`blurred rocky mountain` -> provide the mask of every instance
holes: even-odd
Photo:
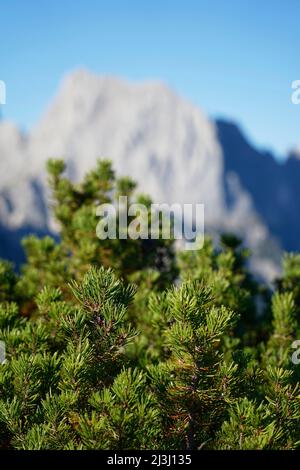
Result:
[[[0,256],[19,261],[21,253],[18,247],[20,237],[27,233],[43,234],[54,230],[48,207],[49,194],[46,189],[45,162],[50,157],[63,158],[67,161],[69,176],[77,181],[94,165],[97,158],[111,158],[118,175],[129,175],[139,183],[140,190],[150,194],[155,202],[180,203],[205,203],[205,223],[207,232],[233,231],[241,236],[253,252],[252,266],[255,272],[267,279],[271,279],[278,273],[281,248],[292,250],[300,249],[300,225],[297,218],[300,201],[299,194],[300,159],[297,151],[291,154],[284,163],[279,163],[271,154],[255,149],[235,124],[223,121],[212,121],[196,106],[179,96],[164,84],[159,82],[132,83],[113,77],[95,75],[85,70],[79,70],[66,77],[38,125],[25,135],[14,125],[5,121],[0,122]]]

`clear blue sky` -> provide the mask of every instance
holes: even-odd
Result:
[[[133,80],[153,78],[164,80],[181,94],[198,104],[211,116],[229,117],[239,122],[252,140],[259,146],[275,150],[278,155],[283,154],[287,148],[300,143],[300,107],[291,103],[291,82],[300,78],[300,0],[139,0],[0,0],[0,80],[5,80],[7,87],[7,102],[2,111],[4,117],[13,120],[24,128],[30,128],[39,119],[65,73],[79,66],[84,66],[98,73],[113,74]]]

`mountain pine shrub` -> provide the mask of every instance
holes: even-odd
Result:
[[[151,199],[137,194],[134,182],[127,178],[117,179],[108,161],[99,161],[95,170],[90,172],[81,183],[73,183],[64,176],[64,162],[52,160],[48,164],[53,213],[60,228],[59,239],[28,237],[23,241],[27,259],[19,274],[5,261],[0,261],[0,340],[5,344],[6,356],[0,365],[0,449],[76,449],[162,449],[166,450],[229,449],[297,449],[300,445],[299,419],[300,415],[299,366],[291,357],[298,357],[294,342],[300,338],[300,258],[298,254],[284,255],[282,277],[271,287],[254,280],[247,267],[248,252],[234,235],[223,234],[216,249],[208,236],[202,250],[176,253],[173,240],[99,240],[96,236],[96,207],[99,203],[116,201],[119,195],[127,195],[130,200],[141,201],[150,209]]]

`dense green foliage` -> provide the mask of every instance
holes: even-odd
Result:
[[[0,340],[6,344],[6,360],[0,367],[0,449],[294,449],[300,447],[300,432],[298,424],[300,413],[299,366],[291,360],[296,351],[294,341],[300,337],[300,255],[286,255],[283,265],[283,275],[272,289],[256,282],[247,269],[248,252],[234,236],[222,235],[218,250],[207,237],[202,250],[175,252],[173,240],[99,240],[96,236],[97,219],[95,209],[99,203],[115,201],[120,193],[134,199],[135,185],[129,178],[116,179],[109,162],[100,161],[95,170],[89,173],[81,184],[74,184],[63,176],[64,164],[60,161],[50,161],[48,166],[53,212],[60,227],[60,242],[48,237],[40,240],[33,236],[24,240],[27,261],[18,275],[6,261],[0,262]],[[135,198],[150,206],[151,201],[144,195]]]

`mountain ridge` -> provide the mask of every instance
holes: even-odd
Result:
[[[57,93],[38,124],[27,135],[20,132],[17,127],[6,122],[0,122],[0,221],[7,230],[47,232],[53,228],[50,212],[46,209],[48,195],[45,185],[45,162],[50,157],[64,157],[68,167],[68,175],[77,181],[93,166],[97,157],[110,158],[118,175],[129,175],[139,183],[139,189],[150,194],[155,202],[180,203],[205,203],[206,228],[210,231],[232,230],[241,235],[254,253],[254,265],[261,264],[266,245],[272,240],[274,251],[265,258],[265,267],[257,270],[264,276],[270,278],[278,272],[277,260],[279,251],[277,240],[285,247],[297,246],[297,235],[291,236],[290,229],[282,230],[280,226],[280,211],[285,211],[296,190],[295,178],[287,167],[277,162],[272,155],[257,150],[250,144],[237,126],[225,121],[209,119],[198,106],[179,96],[164,83],[149,81],[136,84],[109,76],[98,76],[85,70],[79,70],[68,75],[62,82]],[[293,216],[298,207],[295,202],[292,209],[285,215],[291,227]],[[272,200],[278,206],[278,214],[272,211]],[[286,183],[290,179],[293,190],[291,195]],[[294,164],[300,172],[300,163],[294,158]],[[265,202],[264,193],[268,196]],[[266,189],[266,179],[269,185]]]

